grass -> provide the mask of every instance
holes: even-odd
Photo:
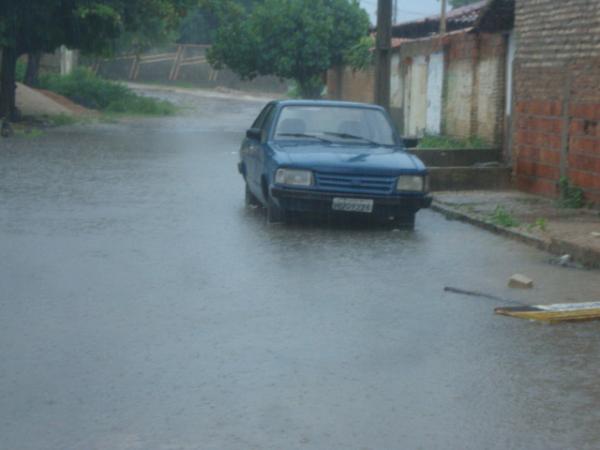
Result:
[[[158,116],[174,115],[177,109],[173,104],[167,101],[141,96],[123,84],[100,78],[87,68],[78,68],[69,75],[63,76],[55,74],[45,74],[40,77],[40,87],[60,94],[85,107],[111,113]]]
[[[489,218],[489,219],[492,224],[508,228],[517,227],[520,225],[520,222],[501,206],[499,204]]]
[[[43,131],[37,128],[26,128],[16,127],[15,126],[14,131],[15,136],[20,136],[27,139],[33,139],[38,138],[44,135]]]
[[[566,177],[560,177],[559,184],[560,198],[558,201],[558,206],[562,208],[566,208],[577,209],[581,208],[585,206],[585,202],[584,193],[582,189],[576,186],[571,185],[570,180]]]
[[[538,229],[543,232],[547,230],[547,220],[543,218],[537,218],[536,221],[532,223],[527,226],[527,230],[530,232],[536,229],[536,228],[540,228]]]
[[[484,148],[488,147],[487,142],[481,138],[475,136],[468,138],[458,138],[449,136],[437,135],[426,135],[419,140],[418,149],[463,149]]]
[[[64,114],[59,114],[55,115],[47,116],[44,118],[53,126],[62,126],[71,125],[80,122],[78,118],[70,115]]]

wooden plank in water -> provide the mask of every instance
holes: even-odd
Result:
[[[551,322],[572,321],[581,321],[600,320],[600,302],[587,302],[585,303],[563,304],[540,305],[509,307],[500,307],[495,309],[496,314],[532,320]]]

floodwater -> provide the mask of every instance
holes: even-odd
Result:
[[[237,150],[243,133],[263,105],[257,100],[161,93],[187,107],[180,117],[64,127],[34,139],[0,140],[0,448],[8,450],[147,449],[600,449],[600,323],[546,325],[493,315],[494,301],[445,293],[444,285],[477,290],[531,304],[600,300],[600,272],[568,269],[548,264],[549,255],[429,211],[419,213],[415,232],[365,226],[331,226],[324,224],[267,225],[262,211],[244,209],[242,180],[236,172]],[[528,292],[507,289],[507,278],[515,272],[528,274],[537,286]]]

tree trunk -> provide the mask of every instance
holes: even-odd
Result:
[[[0,119],[15,121],[17,117],[16,102],[16,83],[15,79],[17,58],[17,54],[15,49],[10,47],[2,47],[2,64],[0,70]]]
[[[42,56],[42,52],[34,52],[28,54],[28,60],[24,83],[30,87],[34,87],[38,86],[39,82],[39,72],[40,64]]]
[[[323,88],[323,84],[322,80],[320,76],[316,76],[305,79],[297,80],[297,81],[301,97],[305,99],[320,99]]]

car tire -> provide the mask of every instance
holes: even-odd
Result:
[[[261,206],[261,204],[257,197],[252,193],[247,184],[245,186],[245,205],[248,207],[257,207]]]
[[[279,223],[284,223],[286,220],[286,211],[278,206],[274,201],[270,195],[267,201],[267,219],[268,223],[272,224]]]
[[[395,226],[399,228],[411,230],[415,229],[416,212],[411,212],[413,213],[408,213],[400,215],[395,217],[394,222]]]

